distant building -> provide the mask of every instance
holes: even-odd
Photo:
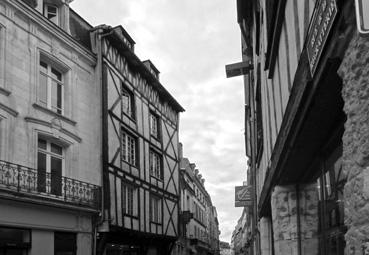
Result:
[[[172,255],[197,254],[208,254],[219,255],[219,226],[216,209],[212,204],[211,198],[205,188],[204,184],[205,180],[196,168],[195,164],[190,162],[187,158],[183,158],[182,149],[180,149],[180,191],[181,195],[180,216],[180,237],[177,243],[176,247],[173,251]]]
[[[231,248],[229,244],[229,243],[221,241],[219,243],[220,251],[220,255],[229,255],[233,254],[231,252]]]
[[[249,210],[246,206],[243,211],[241,216],[237,223],[232,235],[231,245],[234,253],[232,254],[237,255],[248,255],[253,254],[253,249],[251,243],[251,224],[249,214]]]

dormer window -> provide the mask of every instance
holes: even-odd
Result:
[[[59,25],[59,11],[57,6],[49,4],[44,4],[43,13],[44,16],[55,24],[58,25]]]

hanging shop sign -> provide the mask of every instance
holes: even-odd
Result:
[[[309,32],[307,42],[307,52],[309,61],[310,69],[312,76],[314,75],[316,69],[323,50],[325,44],[334,21],[337,14],[337,5],[336,0],[320,0],[314,15]]]
[[[235,189],[235,207],[241,207],[252,206],[252,186],[250,185],[246,186],[236,186]]]
[[[227,78],[244,75],[248,75],[250,70],[254,69],[253,68],[251,64],[247,62],[240,62],[238,63],[230,64],[225,66],[226,72],[226,76]]]
[[[369,34],[369,1],[367,0],[355,0],[356,18],[358,31],[362,34]]]

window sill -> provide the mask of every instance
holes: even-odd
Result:
[[[160,178],[153,175],[151,175],[149,176],[157,180],[158,181],[163,182],[163,179]]]
[[[138,166],[127,161],[123,159],[121,160],[122,162],[123,163],[131,167],[136,168],[140,168]]]
[[[154,224],[160,226],[163,224],[160,222],[150,221],[151,224]]]
[[[77,122],[66,117],[51,110],[40,105],[41,104],[34,103],[33,106],[34,108],[51,115],[60,119],[74,126],[78,123]]]
[[[151,134],[150,133],[151,138],[157,142],[160,143],[161,141],[160,137],[157,137]]]
[[[136,125],[136,118],[134,117],[135,115],[134,114],[132,115],[129,114],[123,111],[122,110],[122,114],[126,117],[131,121],[135,123]]]
[[[10,91],[0,86],[0,94],[2,94],[6,96],[8,96],[12,93]]]

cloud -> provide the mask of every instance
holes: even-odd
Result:
[[[205,185],[218,212],[222,240],[230,241],[231,235],[243,208],[234,208],[234,186],[242,184],[246,174],[246,159],[244,149],[243,125],[244,121],[243,82],[242,78],[225,79],[224,65],[240,61],[240,33],[236,20],[235,1],[213,0],[188,0],[184,1],[176,0],[137,0],[125,1],[113,0],[107,1],[99,0],[93,1],[79,0],[72,3],[72,8],[93,25],[106,24],[114,26],[120,24],[124,27],[136,42],[135,50],[141,60],[150,59],[159,70],[161,82],[166,88],[187,111],[181,115],[180,130],[180,140],[184,145],[184,154],[199,167],[200,171],[206,180]]]

